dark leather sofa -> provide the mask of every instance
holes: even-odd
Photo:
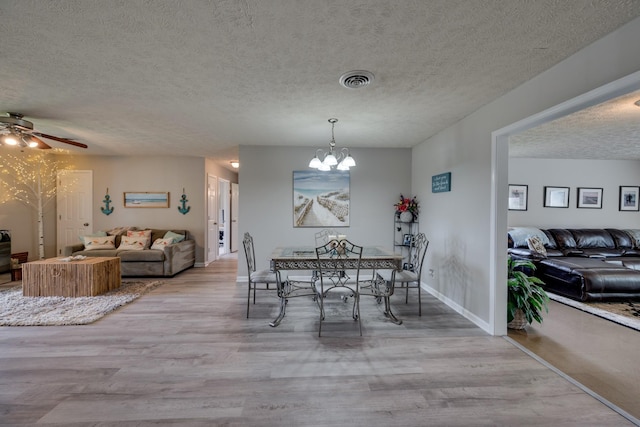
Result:
[[[509,230],[509,254],[515,259],[527,259],[533,261],[537,268],[535,274],[544,281],[546,290],[578,301],[608,301],[640,299],[640,230],[604,229],[538,229],[527,227],[516,227]],[[537,236],[544,244],[546,254],[530,249],[526,236]]]

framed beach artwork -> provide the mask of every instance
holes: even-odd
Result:
[[[602,202],[603,188],[577,188],[578,193],[577,208],[583,208],[602,209]]]
[[[293,227],[348,227],[350,215],[350,171],[330,171],[306,170],[304,171],[293,171]]]
[[[619,211],[639,211],[639,205],[640,187],[636,186],[620,186],[619,195]]]
[[[169,192],[124,192],[124,208],[169,208]]]

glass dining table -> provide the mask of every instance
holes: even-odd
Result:
[[[285,271],[289,272],[302,271],[310,271],[311,275],[298,277],[288,274],[288,280],[278,282],[278,294],[280,301],[279,313],[275,320],[270,322],[270,326],[277,327],[285,316],[287,302],[290,298],[304,296],[316,296],[315,289],[313,283],[317,278],[317,268],[323,268],[323,263],[330,267],[333,262],[330,258],[317,258],[315,248],[310,246],[299,246],[297,247],[278,247],[273,250],[270,259],[270,266],[273,271]],[[394,283],[385,281],[374,272],[378,270],[401,270],[403,261],[402,255],[382,247],[372,246],[363,248],[359,266],[361,272],[367,270],[373,272],[366,286],[361,286],[360,296],[371,296],[385,304],[384,315],[395,324],[402,324],[402,320],[398,319],[391,311],[390,298],[394,290]],[[347,259],[342,261],[345,268],[355,270],[358,266],[358,258],[353,258],[351,262]]]

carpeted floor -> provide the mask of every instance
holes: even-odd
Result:
[[[620,324],[624,325],[633,329],[640,330],[640,302],[627,301],[623,302],[593,302],[583,303],[548,292],[550,299],[595,315]]]
[[[161,285],[162,281],[131,281],[123,282],[120,288],[105,294],[93,297],[22,297],[22,287],[18,286],[0,291],[0,326],[45,326],[68,325],[84,325],[94,322],[109,313],[133,301],[142,295]]]

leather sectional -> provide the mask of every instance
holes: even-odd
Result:
[[[535,274],[544,281],[546,290],[578,301],[614,301],[634,299],[640,299],[640,230],[626,230],[609,228],[603,229],[539,229],[528,227],[514,227],[509,230],[509,253],[513,258],[532,260],[537,267]],[[532,236],[537,236],[544,245],[544,250],[540,252],[530,249]]]

